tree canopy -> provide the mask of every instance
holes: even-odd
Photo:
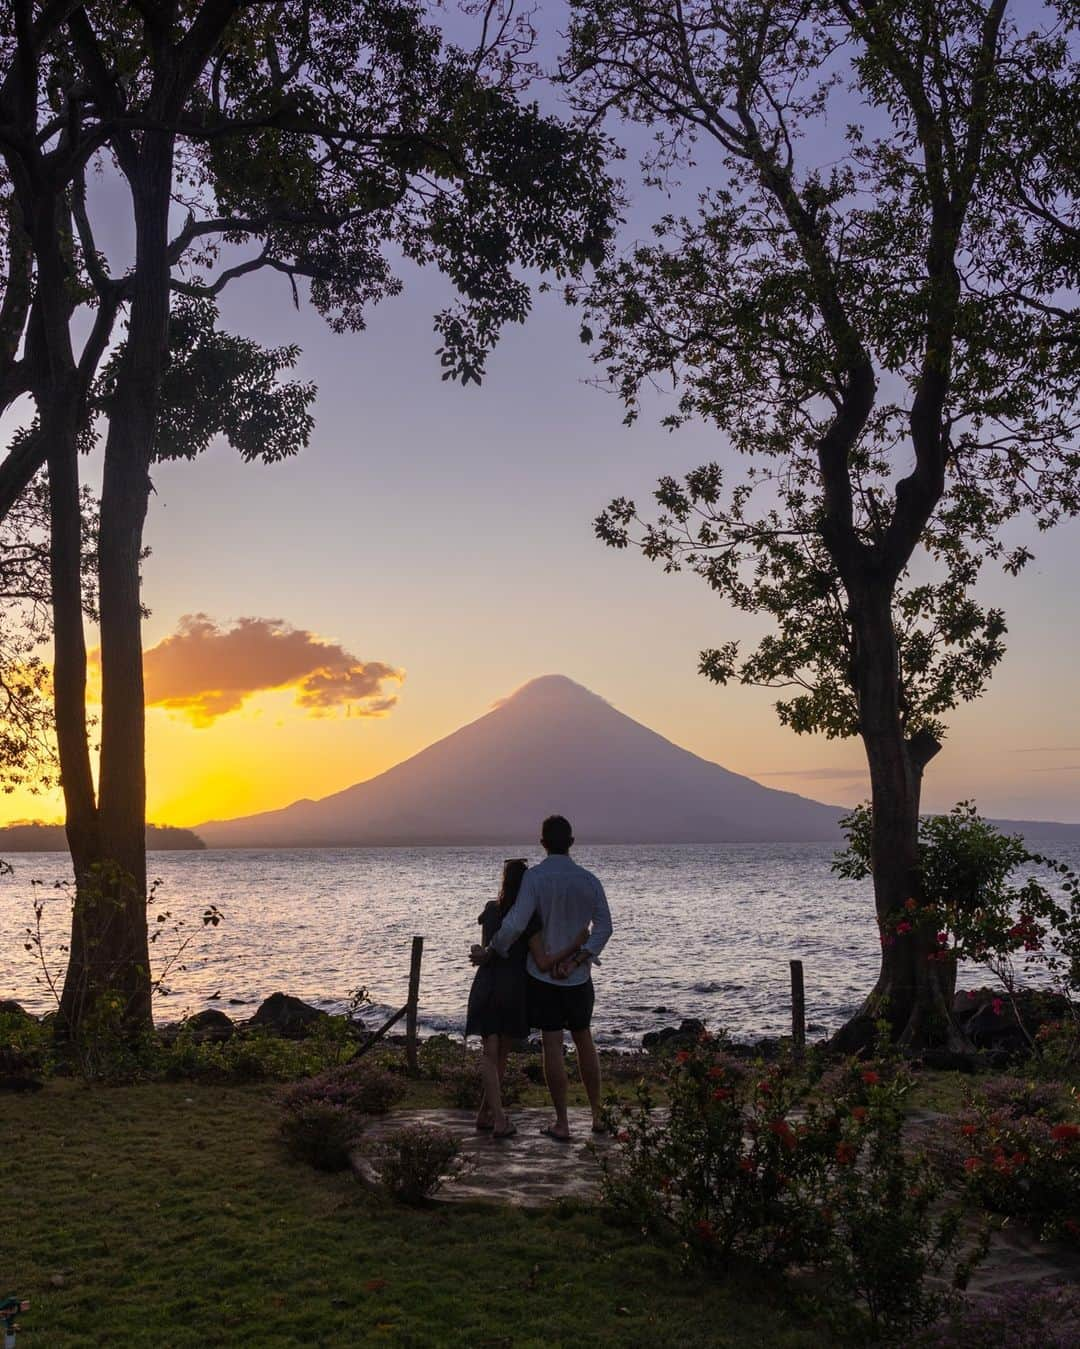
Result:
[[[680,172],[691,158],[717,166],[693,216],[661,218],[650,239],[607,267],[586,298],[594,309],[599,357],[634,418],[643,384],[671,382],[678,392],[669,427],[697,416],[719,427],[746,464],[727,459],[657,486],[658,516],[644,521],[628,499],[616,500],[597,522],[602,538],[620,548],[634,540],[667,568],[690,567],[737,609],[768,615],[775,625],[750,655],[728,641],[702,653],[707,676],[781,688],[780,719],[796,730],[855,736],[860,722],[848,582],[859,561],[896,586],[894,614],[904,728],[941,736],[945,712],[980,693],[1004,651],[1005,614],[980,602],[973,588],[988,560],[1018,572],[1033,553],[1010,523],[1021,516],[1043,528],[1080,509],[1080,319],[1065,294],[1080,283],[1077,237],[1077,45],[1067,7],[1044,29],[1028,28],[1002,4],[717,4],[604,4],[582,8],[571,56],[573,86],[589,106],[609,105],[656,130],[652,172]]]

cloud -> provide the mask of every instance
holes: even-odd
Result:
[[[220,626],[204,613],[182,616],[175,632],[144,653],[145,703],[179,712],[197,726],[207,727],[216,719],[240,708],[247,698],[260,691],[293,688],[297,704],[317,716],[343,707],[350,716],[379,717],[397,705],[397,695],[386,691],[384,684],[403,681],[404,671],[379,661],[363,661],[338,644],[327,642],[308,631],[291,627],[281,619],[241,618],[230,627]]]

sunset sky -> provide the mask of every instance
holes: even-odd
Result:
[[[759,631],[752,621],[733,615],[692,576],[667,577],[639,556],[608,551],[593,538],[591,520],[614,494],[645,498],[656,477],[726,455],[723,438],[699,424],[671,434],[659,428],[663,396],[628,430],[615,397],[588,384],[593,372],[573,314],[554,295],[540,296],[530,323],[506,333],[481,389],[441,383],[431,316],[446,296],[439,277],[408,272],[406,294],[371,313],[367,332],[336,338],[311,310],[294,311],[286,281],[263,278],[229,288],[221,305],[224,325],[270,344],[298,341],[304,349],[299,374],[319,386],[313,444],[298,460],[273,467],[247,466],[222,446],[195,462],[158,466],[148,528],[152,554],[145,566],[150,818],[178,825],[243,814],[335,791],[394,764],[483,712],[527,679],[547,672],[568,674],[673,741],[766,784],[847,805],[865,797],[867,788],[859,744],[796,736],[777,725],[768,691],[714,688],[695,673],[699,648]],[[1007,609],[1010,649],[985,698],[952,714],[949,740],[926,774],[925,804],[938,809],[972,797],[988,815],[1080,821],[1080,716],[1075,691],[1080,648],[1075,596],[1080,564],[1080,523],[1036,540],[1037,560],[1016,580],[989,575],[983,596]],[[61,816],[57,797],[0,796],[0,821]],[[640,198],[627,242],[642,219],[670,204]]]

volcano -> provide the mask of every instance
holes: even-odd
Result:
[[[767,787],[685,750],[615,709],[607,701],[563,675],[534,678],[483,716],[381,774],[319,800],[300,800],[283,809],[196,827],[208,847],[300,847],[373,845],[520,844],[536,838],[541,819],[554,812],[568,816],[581,843],[713,843],[747,841],[835,841],[843,809]]]

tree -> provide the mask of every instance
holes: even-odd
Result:
[[[641,385],[670,379],[679,393],[669,427],[697,416],[727,434],[729,458],[657,485],[658,517],[645,520],[630,499],[615,500],[596,522],[601,539],[620,549],[633,543],[670,570],[688,566],[735,608],[772,619],[771,629],[750,654],[731,641],[701,654],[702,673],[721,684],[733,679],[783,690],[777,713],[794,731],[862,738],[871,777],[874,902],[883,939],[920,888],[918,830],[922,773],[940,747],[947,711],[982,692],[1004,649],[1004,614],[979,602],[973,588],[988,561],[1016,573],[1032,555],[1007,526],[1023,518],[1042,529],[1079,508],[1080,323],[1063,296],[1078,280],[1076,7],[1060,3],[1041,28],[1004,0],[841,0],[809,4],[785,0],[607,0],[577,6],[564,75],[581,107],[648,127],[656,138],[645,169],[659,183],[692,165],[710,168],[694,217],[664,216],[651,239],[605,268],[585,295],[605,371],[635,418]],[[861,1012],[838,1037],[844,1047],[863,1043],[882,1014],[906,1045],[963,1041],[950,1014],[955,965],[934,959],[933,936],[916,931],[883,948],[880,975]]]
[[[611,204],[599,141],[519,101],[518,78],[530,36],[493,2],[483,10],[481,43],[471,52],[448,45],[414,0],[141,0],[137,4],[18,0],[0,22],[0,144],[6,286],[0,323],[0,394],[3,408],[28,393],[37,407],[37,422],[0,463],[0,515],[46,462],[50,481],[55,723],[77,893],[73,944],[61,1015],[75,1029],[108,994],[134,1028],[150,1019],[146,924],[144,729],[138,564],[154,459],[195,453],[221,433],[247,457],[280,458],[307,442],[311,388],[277,379],[296,360],[295,348],[270,353],[218,331],[214,301],[228,285],[259,271],[282,276],[297,304],[303,293],[337,332],[362,328],[367,306],[400,290],[391,255],[445,271],[461,300],[436,318],[445,378],[478,381],[502,324],[526,317],[530,292],[520,267],[574,274],[604,253]],[[98,554],[102,704],[99,772],[94,782],[86,734],[86,663],[77,549],[80,439],[101,428],[105,442]],[[114,269],[98,247],[91,172],[119,177],[129,198],[135,243],[133,263]]]
[[[55,786],[57,768],[48,669],[39,652],[51,633],[49,562],[49,509],[47,483],[41,475],[30,484],[0,523],[0,792],[9,793],[20,787],[34,791]],[[93,548],[96,537],[96,504],[89,492],[84,490],[82,504],[83,566],[88,617],[94,617]]]

